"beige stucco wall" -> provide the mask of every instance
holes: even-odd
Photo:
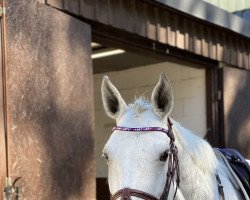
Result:
[[[137,96],[143,95],[149,98],[154,87],[158,80],[160,73],[164,72],[169,78],[172,83],[175,101],[173,111],[171,115],[174,119],[182,124],[186,127],[195,131],[202,137],[206,134],[206,113],[205,70],[203,69],[192,68],[173,63],[164,62],[159,64],[152,65],[121,71],[107,73],[111,80],[119,90],[127,103],[132,101]],[[105,74],[94,75],[95,122],[95,139],[97,170],[97,177],[107,177],[107,170],[105,161],[101,157],[101,151],[109,137],[113,126],[114,126],[114,121],[108,118],[104,112],[101,99],[100,89],[102,78]]]

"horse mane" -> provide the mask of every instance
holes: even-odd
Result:
[[[185,159],[184,163],[191,168],[197,168],[201,170],[202,172],[207,173],[215,173],[215,171],[218,165],[218,161],[212,147],[210,145],[207,141],[201,138],[191,131],[185,128],[178,123],[178,122],[174,121],[174,131],[177,138],[178,147],[181,148],[179,151],[185,151],[185,155],[189,155],[184,158]]]
[[[185,155],[189,156],[185,156],[184,160],[183,160],[185,164],[191,168],[197,168],[203,172],[204,173],[214,173],[216,169],[218,162],[213,150],[209,143],[203,139],[194,134],[193,132],[187,129],[182,126],[177,122],[173,120],[172,120],[174,124],[174,132],[177,139],[177,141],[176,142],[180,152],[183,151]],[[150,101],[144,97],[138,97],[140,98],[135,98],[134,102],[128,105],[129,107],[139,114],[144,112],[145,111],[149,110],[153,110],[152,106]]]

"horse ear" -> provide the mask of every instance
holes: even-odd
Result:
[[[108,116],[115,119],[119,118],[124,112],[126,108],[127,107],[125,102],[121,96],[119,92],[116,88],[111,82],[107,76],[104,76],[103,79],[101,89],[103,105],[104,105],[104,108]]]
[[[151,100],[154,111],[159,117],[163,118],[169,115],[172,110],[173,104],[173,92],[172,87],[169,80],[168,79],[165,74],[162,73],[160,76],[159,81],[155,87],[152,93]]]

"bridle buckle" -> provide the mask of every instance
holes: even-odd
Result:
[[[124,188],[122,192],[122,199],[120,200],[131,200],[130,188]]]

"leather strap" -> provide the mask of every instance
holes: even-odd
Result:
[[[179,163],[178,158],[178,150],[175,144],[174,145],[174,140],[171,139],[170,142],[170,153],[168,163],[168,169],[166,181],[164,189],[162,194],[160,198],[160,200],[164,200],[168,198],[169,192],[171,185],[172,182],[173,184],[173,181],[175,173],[176,173],[176,183],[177,183],[174,196],[173,199],[175,198],[177,190],[177,187],[179,187],[180,179]],[[172,128],[172,124],[173,125],[169,117],[168,119],[168,130],[169,134],[173,135],[174,138],[174,136]]]
[[[218,190],[220,195],[220,200],[225,200],[225,197],[223,187],[221,183],[221,182],[220,178],[217,172],[216,173],[216,178],[218,186]]]
[[[116,192],[111,198],[111,200],[115,200],[119,198],[120,196],[121,198],[121,200],[131,200],[131,196],[133,196],[144,199],[145,200],[159,200],[154,196],[152,195],[142,191],[134,189],[127,188],[123,188],[125,189],[122,189]]]

